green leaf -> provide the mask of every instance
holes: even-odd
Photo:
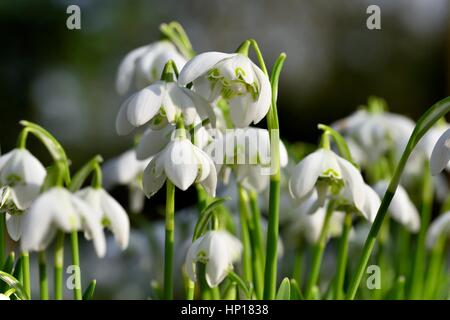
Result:
[[[200,215],[200,217],[195,227],[194,232],[193,240],[195,240],[202,235],[205,230],[206,230],[207,224],[213,213],[215,209],[226,201],[230,199],[228,197],[226,198],[216,198],[209,204],[203,210]]]
[[[61,161],[64,165],[64,179],[67,185],[70,183],[70,176],[68,159],[64,150],[62,146],[53,135],[52,135],[46,130],[40,126],[34,123],[24,120],[20,121],[20,123],[23,126],[31,133],[37,137],[45,146],[49,152],[52,157],[54,161]]]
[[[245,283],[245,281],[234,272],[233,271],[229,271],[228,273],[228,277],[237,284],[238,287],[244,292],[245,296],[249,299],[251,298],[251,290]]]
[[[290,299],[293,300],[304,300],[304,298],[299,287],[297,282],[295,279],[291,279],[290,281],[291,293]]]
[[[96,286],[96,281],[94,278],[89,284],[89,285],[86,289],[84,293],[83,292],[82,300],[92,300]]]
[[[21,280],[23,276],[23,267],[22,269],[23,264],[22,261],[23,257],[21,255],[17,260],[14,268],[13,277],[15,277],[17,279]]]
[[[14,269],[14,263],[15,253],[11,251],[3,266],[1,270],[2,271],[11,275]],[[4,292],[6,290],[7,286],[8,285],[4,282],[0,282],[0,292]]]
[[[280,286],[276,295],[276,300],[289,300],[291,299],[291,295],[290,282],[288,278],[286,278],[288,277],[284,278],[280,285]]]
[[[24,300],[29,300],[29,298],[25,290],[17,279],[11,275],[2,271],[0,271],[0,280],[1,280],[6,283],[9,287],[15,289],[14,293],[19,299]]]

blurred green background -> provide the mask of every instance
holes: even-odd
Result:
[[[122,100],[115,91],[115,79],[118,63],[132,49],[159,39],[159,23],[177,20],[185,27],[197,52],[212,51],[232,52],[247,38],[256,38],[269,66],[282,50],[289,55],[282,74],[279,95],[279,108],[281,135],[285,140],[315,142],[318,136],[317,123],[329,123],[350,113],[359,105],[365,103],[369,95],[379,95],[387,100],[391,110],[417,119],[431,104],[449,94],[449,1],[445,0],[340,0],[294,0],[280,1],[258,0],[158,1],[128,0],[69,1],[57,0],[0,1],[0,31],[2,35],[0,53],[0,142],[3,153],[13,148],[20,129],[17,121],[26,119],[39,123],[53,133],[66,147],[75,169],[95,154],[102,154],[106,160],[132,147],[132,137],[118,137],[115,131],[115,118]],[[148,241],[139,234],[133,236],[132,246],[125,256],[130,265],[122,266],[113,258],[99,261],[96,257],[86,258],[83,263],[92,265],[87,269],[99,279],[100,297],[145,297],[147,293],[149,268],[158,265],[158,261],[148,261]],[[130,288],[112,293],[110,287],[100,287],[127,270],[136,275],[136,280]],[[67,30],[66,25],[66,7],[75,3],[81,7],[81,30]],[[366,9],[372,3],[381,7],[381,30],[367,30],[366,25]],[[32,144],[32,150],[45,159],[47,153],[37,144]],[[146,206],[153,209],[153,204],[162,204],[163,196],[158,195]],[[125,189],[114,192],[125,203],[127,195]],[[177,198],[177,207],[196,198],[193,193],[191,200]],[[138,260],[131,260],[131,252],[137,252]]]

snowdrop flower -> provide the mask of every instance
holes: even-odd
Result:
[[[209,231],[194,241],[188,251],[185,264],[187,273],[189,277],[192,281],[196,281],[196,263],[199,262],[206,264],[206,281],[210,287],[215,287],[221,283],[227,275],[229,270],[233,269],[233,263],[239,259],[242,251],[242,244],[238,239],[226,231],[222,230],[215,231]]]
[[[430,169],[432,174],[435,175],[439,174],[443,169],[447,166],[450,159],[450,129],[447,129],[440,137],[437,141],[432,151],[430,159]]]
[[[269,79],[260,68],[253,63],[247,56],[237,53],[233,54],[229,54],[218,52],[207,52],[198,55],[186,63],[179,76],[178,83],[184,86],[192,82],[195,90],[209,101],[214,101],[221,97],[227,100],[230,106],[230,115],[233,122],[237,127],[244,127],[262,120],[270,109],[271,99],[271,87]]]
[[[368,222],[373,223],[381,203],[381,201],[377,193],[368,185],[364,184],[363,190],[365,199],[363,207],[361,208],[356,207],[356,206],[352,200],[352,195],[349,188],[344,188],[341,199],[342,200],[337,202],[337,208],[344,211],[355,212],[360,213]]]
[[[134,82],[137,88],[140,89],[160,79],[166,63],[170,60],[174,61],[177,68],[179,71],[185,65],[186,60],[177,50],[171,42],[164,40],[137,48],[128,53],[122,61],[119,67],[116,80],[116,90],[121,95],[126,94]]]
[[[21,242],[21,247],[22,251],[40,251],[45,249],[53,239],[58,230],[68,233],[74,231],[83,231],[92,237],[97,254],[100,258],[104,256],[106,250],[105,239],[102,226],[97,218],[98,214],[85,202],[65,189],[60,187],[55,187],[43,193],[36,199],[28,210],[23,220],[23,232]]]
[[[139,91],[128,98],[122,105],[119,111],[116,121],[116,130],[119,135],[126,135],[133,131],[135,127],[139,127],[149,122],[155,127],[160,127],[167,123],[175,123],[179,116],[183,115],[184,125],[189,126],[195,124],[195,121],[199,116],[202,120],[208,118],[213,126],[215,125],[215,114],[210,104],[203,98],[194,92],[173,82],[158,81],[153,84]]]
[[[44,167],[37,158],[32,155],[27,149],[14,149],[0,157],[0,186],[7,186],[9,190],[9,195],[15,205],[19,210],[23,210],[29,207],[31,203],[38,195],[46,175],[46,171]]]
[[[427,233],[426,240],[426,244],[429,249],[432,249],[436,244],[436,243],[441,236],[446,235],[450,233],[450,212],[446,212],[442,214],[431,223]]]
[[[318,200],[321,207],[324,203],[328,196],[338,197],[344,189],[346,195],[360,212],[364,212],[364,206],[366,198],[366,187],[360,172],[348,161],[342,158],[332,151],[327,149],[321,148],[307,156],[294,167],[289,184],[289,189],[292,196],[300,202],[306,200],[316,189],[318,196]]]
[[[110,189],[118,185],[126,185],[129,189],[129,196],[130,210],[134,213],[141,212],[143,208],[145,196],[142,190],[141,176],[142,176],[144,170],[150,161],[150,159],[137,160],[136,150],[129,150],[116,158],[106,161],[102,167],[103,177],[102,184],[106,189]]]
[[[415,233],[419,231],[420,227],[420,217],[418,212],[414,204],[413,204],[406,191],[403,187],[399,185],[388,209],[388,211],[391,217],[406,228],[411,232]],[[377,192],[380,197],[383,197],[387,189],[388,185],[388,181],[380,181],[374,186],[374,190]]]
[[[366,155],[365,160],[372,162],[377,161],[377,159],[389,150],[394,150],[398,156],[403,152],[405,146],[414,128],[414,122],[407,117],[397,114],[381,111],[358,110],[348,117],[334,123],[333,127],[343,135],[357,145]]]
[[[210,195],[215,196],[215,192],[217,183],[217,176],[215,166],[213,162],[207,154],[185,137],[175,137],[163,150],[153,157],[143,174],[143,188],[146,195],[150,197],[156,193],[163,185],[167,178],[179,188],[184,191],[195,182],[199,182]]]
[[[97,215],[96,219],[102,224],[111,230],[115,237],[117,243],[122,250],[126,249],[128,245],[130,229],[130,224],[128,216],[126,212],[120,204],[102,188],[87,187],[77,192],[76,195],[87,202]]]

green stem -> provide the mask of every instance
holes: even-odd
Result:
[[[292,277],[296,280],[299,287],[301,287],[303,278],[302,275],[304,259],[304,252],[302,244],[300,242],[295,249],[295,254],[293,270]]]
[[[82,300],[81,276],[81,274],[79,255],[78,234],[78,232],[76,231],[72,231],[70,236],[71,242],[72,263],[75,268],[74,279],[75,279],[74,298],[76,300]]]
[[[398,243],[397,264],[397,274],[405,276],[406,279],[409,274],[409,267],[410,237],[410,233],[406,228],[401,225],[397,225],[398,229],[398,238],[397,245]]]
[[[264,271],[263,272],[264,262],[264,253],[262,245],[262,236],[260,218],[260,212],[257,201],[257,196],[254,192],[250,192],[250,199],[251,213],[247,216],[247,218],[250,214],[251,218],[248,224],[249,228],[250,237],[251,243],[251,249],[253,269],[253,276],[255,288],[256,295],[258,299],[262,299],[263,295]],[[247,197],[244,198],[248,199]]]
[[[277,254],[279,227],[279,209],[280,187],[280,156],[279,152],[280,138],[277,108],[276,104],[278,91],[278,81],[280,74],[286,56],[284,53],[279,56],[275,63],[271,77],[272,93],[272,103],[267,118],[267,125],[270,133],[271,149],[271,160],[272,174],[270,177],[268,225],[267,229],[266,254],[264,281],[264,290],[263,299],[274,299],[276,295],[277,265]],[[262,56],[255,42],[254,46],[263,71],[267,73]]]
[[[347,264],[348,256],[348,244],[349,236],[352,224],[352,216],[351,212],[347,212],[345,218],[343,231],[340,239],[338,252],[336,276],[334,290],[335,290],[334,295],[335,299],[340,300],[343,298],[345,273]]]
[[[423,291],[425,268],[425,247],[426,235],[431,216],[433,201],[433,183],[428,163],[426,163],[424,170],[422,196],[421,220],[421,224],[417,240],[417,245],[414,258],[412,274],[411,280],[410,299],[420,299]]]
[[[54,294],[55,300],[63,300],[63,277],[64,255],[64,240],[65,236],[63,232],[58,232],[56,240],[54,258]]]
[[[243,245],[243,276],[245,281],[250,282],[252,281],[252,265],[251,250],[250,237],[248,225],[248,218],[247,199],[247,195],[243,189],[240,185],[238,186],[239,200],[240,223],[241,229],[241,238]]]
[[[6,225],[5,221],[6,217],[4,213],[0,213],[0,266],[3,266],[5,262],[6,258]]]
[[[262,229],[261,218],[261,214],[258,203],[258,195],[256,192],[252,191],[250,193],[250,203],[252,211],[252,218],[255,232],[256,248],[258,251],[261,258],[264,259],[264,247]]]
[[[187,282],[187,300],[194,300],[195,288],[195,282],[191,281],[193,280],[188,279]]]
[[[28,296],[31,300],[31,296],[30,277],[30,267],[29,256],[28,252],[25,252],[25,251],[21,253],[22,259],[23,279],[23,285],[26,292]]]
[[[173,299],[173,271],[174,249],[174,224],[175,196],[175,187],[172,182],[167,179],[166,182],[166,201],[165,224],[165,243],[164,266],[164,299],[169,300]]]
[[[443,256],[445,245],[445,236],[443,237],[441,236],[438,240],[435,246],[430,253],[430,260],[426,276],[427,281],[425,283],[424,294],[423,298],[428,299],[433,299],[437,298],[436,293],[443,264],[443,260],[444,254]]]
[[[312,256],[312,261],[310,274],[307,283],[306,282],[305,295],[306,299],[313,299],[313,288],[315,287],[319,277],[320,269],[323,255],[327,241],[328,237],[328,233],[331,217],[333,213],[334,207],[334,201],[330,201],[328,204],[325,217],[321,231],[318,241],[314,246]]]
[[[45,251],[40,251],[38,255],[39,263],[39,275],[40,295],[40,299],[43,300],[49,300],[48,287],[47,271],[46,268],[47,268],[46,263],[46,256]]]

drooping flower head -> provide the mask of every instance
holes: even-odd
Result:
[[[233,263],[239,259],[242,251],[242,244],[238,239],[226,231],[222,230],[217,230],[215,231],[209,231],[193,242],[187,253],[185,265],[188,276],[192,281],[196,281],[196,263],[198,262],[206,264],[206,281],[210,287],[215,287],[221,283],[227,275],[229,270],[233,269]]]
[[[229,54],[218,52],[207,52],[198,55],[189,61],[180,72],[178,83],[184,86],[192,82],[194,90],[209,101],[214,102],[220,97],[224,98],[230,104],[230,116],[235,126],[240,127],[244,127],[253,123],[257,123],[263,119],[269,110],[272,96],[270,82],[268,78],[261,69],[257,66],[246,56],[239,53]]]
[[[174,62],[179,71],[186,64],[186,59],[180,54],[172,43],[166,40],[162,40],[148,45],[137,48],[128,53],[122,61],[117,72],[116,87],[117,92],[122,95],[128,92],[130,88],[134,85],[137,89],[141,89],[159,80],[164,69],[165,64],[170,60]]]

